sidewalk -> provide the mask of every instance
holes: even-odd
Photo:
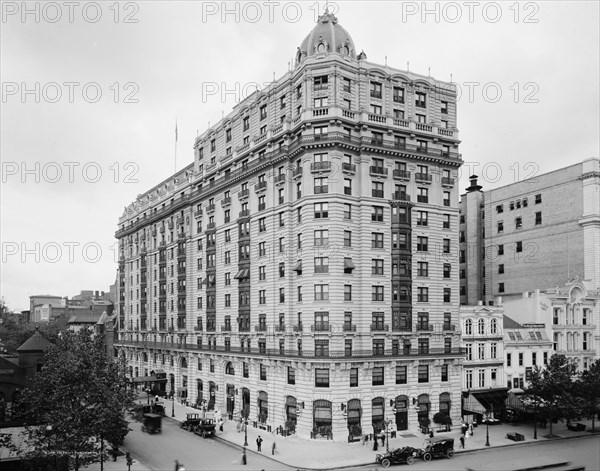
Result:
[[[359,442],[345,443],[322,440],[301,439],[294,435],[285,437],[249,426],[247,431],[248,439],[248,451],[256,453],[256,439],[259,434],[263,439],[262,454],[283,464],[304,469],[320,470],[373,464],[377,453],[386,452],[379,441],[377,451],[373,451],[373,441],[368,442],[363,445]],[[548,440],[549,426],[545,429],[538,428],[537,440],[533,439],[533,424],[501,424],[488,427],[490,447],[486,447],[486,427],[482,425],[474,428],[474,435],[466,439],[464,450],[460,448],[460,425],[449,432],[436,434],[436,436],[444,436],[455,439],[455,453],[461,453],[490,448],[509,446],[515,446]],[[426,436],[415,431],[399,431],[397,437],[389,440],[389,449],[407,446],[422,448]],[[244,433],[236,431],[237,423],[224,418],[224,429],[221,433],[217,427],[216,438],[240,449],[244,442]],[[553,439],[563,439],[590,435],[588,431],[576,432],[568,430],[566,423],[553,424]],[[174,420],[180,421],[185,419],[187,413],[202,413],[198,410],[175,402],[173,407],[175,415]],[[516,433],[524,435],[525,441],[515,442],[506,438],[507,433]],[[165,405],[167,417],[171,418],[172,404],[167,401]],[[581,420],[587,430],[591,430],[591,420]],[[596,420],[596,432],[600,434],[600,421]],[[276,446],[275,456],[271,455],[273,442]]]

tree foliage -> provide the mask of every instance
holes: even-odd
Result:
[[[94,335],[85,329],[77,333],[66,332],[46,351],[43,369],[33,377],[31,382],[21,395],[20,408],[26,421],[25,452],[26,458],[37,459],[41,456],[69,456],[70,468],[78,470],[80,466],[100,460],[100,448],[105,440],[120,446],[129,429],[124,413],[132,407],[134,396],[132,391],[128,390],[124,364],[106,354],[103,337]]]
[[[577,395],[578,394],[582,401],[584,410],[592,417],[592,431],[595,431],[595,417],[596,413],[600,407],[600,360],[597,360],[589,366],[588,370],[581,373],[576,384]]]
[[[545,368],[537,367],[533,370],[529,388],[525,391],[524,402],[531,405],[537,415],[547,420],[550,424],[550,435],[552,435],[552,424],[564,419],[568,421],[578,418],[581,414],[581,400],[577,394],[575,384],[573,380],[576,376],[576,366],[568,361],[564,355],[553,355]]]

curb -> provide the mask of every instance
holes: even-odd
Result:
[[[271,455],[264,454],[253,451],[246,447],[246,451],[258,456],[262,456],[280,464],[290,467],[295,467],[299,470],[314,471],[319,471],[345,469],[352,467],[359,467],[363,466],[376,465],[376,461],[365,462],[347,465],[323,468],[299,467],[272,457]],[[512,447],[523,447],[537,444],[545,442],[540,440],[534,441],[533,438],[531,442],[515,443],[511,443],[480,448],[455,450],[455,455],[460,454],[474,453],[494,449]],[[584,438],[595,435],[600,435],[600,430],[596,430],[595,432],[587,431],[587,434],[576,435],[550,439],[545,439],[546,441],[563,440],[575,439],[580,438]],[[244,447],[219,436],[215,435],[215,439],[233,448],[237,448],[242,452]]]

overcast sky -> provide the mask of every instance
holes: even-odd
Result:
[[[250,91],[286,73],[297,48],[312,29],[326,2],[273,2],[227,3],[227,13],[221,2],[163,1],[121,2],[73,2],[73,6],[60,2],[27,4],[29,11],[24,13],[21,2],[2,2],[1,36],[1,156],[2,162],[1,221],[2,257],[0,294],[13,309],[27,309],[29,295],[46,293],[70,297],[85,289],[107,291],[117,272],[115,230],[123,209],[142,193],[174,173],[175,119],[178,123],[177,169],[193,162],[193,139],[225,114]],[[456,83],[462,92],[458,105],[458,124],[464,163],[460,187],[464,191],[469,173],[478,173],[485,190],[599,155],[599,2],[393,2],[328,2],[341,24],[351,35],[358,51],[365,50],[369,61],[406,69]]]

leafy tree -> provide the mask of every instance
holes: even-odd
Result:
[[[46,351],[43,369],[36,374],[21,396],[21,409],[27,424],[25,432],[24,457],[31,460],[53,456],[68,456],[70,469],[78,470],[80,466],[99,461],[100,453],[104,451],[104,440],[117,445],[121,444],[129,429],[124,414],[133,406],[134,394],[127,386],[124,363],[109,357],[106,352],[103,338],[83,329],[77,333],[66,332]]]
[[[596,360],[586,371],[582,372],[577,383],[577,392],[583,403],[583,408],[588,414],[592,416],[592,431],[595,431],[595,416],[600,404],[600,360]]]
[[[533,370],[529,388],[525,391],[524,402],[534,405],[537,413],[550,423],[549,435],[552,435],[552,424],[562,419],[571,420],[579,416],[581,412],[581,403],[575,394],[573,378],[576,374],[576,366],[570,363],[564,355],[552,355],[549,360],[548,365],[544,368],[537,367]]]

